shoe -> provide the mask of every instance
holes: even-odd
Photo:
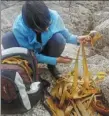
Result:
[[[60,78],[61,77],[61,73],[57,70],[56,66],[50,65],[47,66],[49,70],[53,77],[55,77],[56,80]]]
[[[40,77],[39,80],[42,84],[44,88],[48,89],[46,88],[50,87],[50,83],[46,80]]]

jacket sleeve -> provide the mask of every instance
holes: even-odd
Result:
[[[56,58],[54,57],[44,56],[46,55],[36,53],[36,55],[38,62],[43,63],[54,65],[58,64],[57,63]]]

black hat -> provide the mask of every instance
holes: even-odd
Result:
[[[33,30],[37,30],[42,32],[43,30],[44,32],[49,25],[50,23],[50,15],[48,7],[45,5],[43,1],[26,1],[22,8],[22,15],[25,22],[28,26],[29,27],[33,29]]]

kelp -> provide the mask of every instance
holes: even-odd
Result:
[[[87,62],[84,48],[84,44],[81,44],[82,49],[83,63],[83,74],[84,84],[84,88],[88,89],[89,87],[89,82],[90,74],[88,70]]]
[[[93,31],[90,32],[89,35],[91,38],[91,44],[93,48],[95,44],[98,40],[102,39],[102,35],[98,32],[93,30]]]
[[[95,111],[91,109],[93,109],[91,105],[92,101],[96,101],[95,96],[97,95],[101,95],[99,88],[97,88],[96,84],[96,80],[94,80],[90,72],[89,73],[87,62],[86,55],[84,47],[85,47],[83,43],[82,42],[77,52],[77,55],[75,61],[74,69],[70,72],[67,73],[69,74],[64,75],[64,77],[57,80],[54,86],[51,91],[51,94],[53,98],[58,99],[58,105],[55,105],[54,108],[52,106],[51,108],[54,113],[55,111],[54,116],[61,116],[62,115],[66,116],[70,116],[70,114],[73,114],[75,116],[91,116],[93,114],[94,116]],[[82,58],[83,70],[83,74],[80,76],[83,78],[79,78],[79,69],[78,62],[80,51],[82,51]],[[91,35],[89,36],[93,37],[94,40],[90,40],[92,41],[92,45],[94,45],[97,40],[101,37],[99,33],[96,33],[94,32],[89,34]],[[56,115],[57,109],[60,114],[58,114]],[[93,36],[90,34],[94,34]],[[52,103],[49,103],[49,104],[50,105]],[[51,102],[52,101],[47,101],[50,102]],[[55,108],[57,107],[58,109]],[[60,111],[61,108],[61,112]],[[62,112],[63,110],[63,114]]]
[[[50,98],[48,98],[47,100],[48,106],[49,104],[50,109],[52,112],[53,116],[65,116],[63,111],[57,107],[53,100]]]

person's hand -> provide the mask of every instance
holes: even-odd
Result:
[[[60,56],[60,57],[57,58],[57,63],[71,63],[72,62],[72,58]]]
[[[78,41],[79,43],[90,44],[91,42],[91,37],[88,35],[84,35],[82,36],[78,36]]]

